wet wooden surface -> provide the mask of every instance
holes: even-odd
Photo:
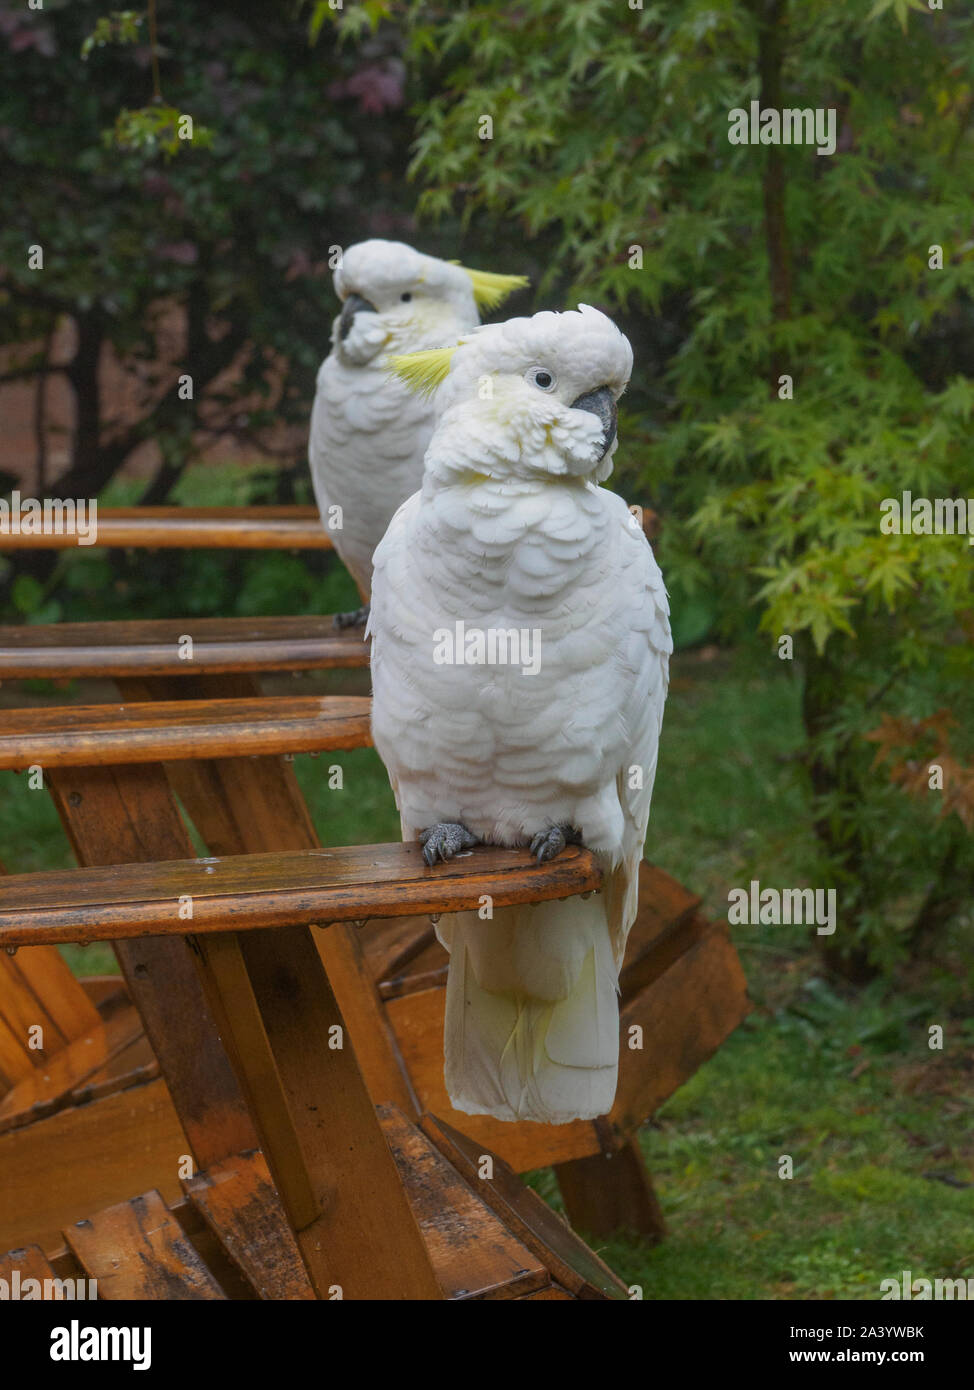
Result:
[[[379,1107],[383,1129],[426,1242],[440,1282],[448,1299],[477,1299],[516,1298],[545,1287],[550,1282],[546,1267],[508,1228],[421,1131],[405,1119],[394,1107]]]
[[[417,844],[389,844],[150,863],[126,863],[104,867],[10,876],[0,880],[0,945],[18,945],[196,934],[430,913],[477,909],[484,894],[491,896],[495,907],[560,898],[596,889],[602,879],[593,854],[572,845],[551,861],[538,866],[527,851],[479,847],[468,856],[429,869]],[[117,775],[126,769],[105,769]]]
[[[500,1218],[506,1227],[533,1252],[557,1282],[577,1297],[584,1299],[627,1299],[626,1286],[561,1218],[534,1192],[525,1186],[508,1165],[438,1117],[427,1115],[420,1120],[423,1132]],[[493,1157],[489,1165],[483,1161],[488,1157]]]
[[[308,617],[151,619],[94,623],[0,626],[0,680],[31,678],[120,677],[135,675],[188,676],[196,674],[368,667],[370,646],[364,639],[364,627],[337,630],[332,616]]]
[[[100,1298],[115,1300],[223,1300],[226,1296],[158,1192],[151,1191],[79,1221],[64,1231],[69,1247],[89,1277],[98,1280]]]
[[[0,1208],[0,1251],[32,1240],[50,1250],[62,1242],[62,1228],[96,1210],[157,1186],[169,1201],[180,1196],[177,1174],[182,1157],[192,1152],[164,1082],[158,1078],[117,1091],[94,1104],[70,1105],[47,1118],[0,1134],[0,1170],[4,1174]]]
[[[314,1293],[263,1156],[259,1151],[234,1156],[183,1183],[188,1199],[199,1212],[260,1299],[313,1300]]]
[[[0,770],[21,770],[35,764],[44,768],[126,764],[208,758],[223,758],[339,750],[370,745],[370,699],[356,696],[280,696],[263,698],[182,700],[104,705],[76,705],[42,708],[0,710]]]

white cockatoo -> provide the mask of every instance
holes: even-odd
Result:
[[[540,861],[579,841],[595,853],[604,873],[602,891],[584,898],[499,908],[485,921],[477,911],[442,915],[436,931],[450,953],[444,1045],[446,1086],[455,1109],[503,1119],[563,1123],[608,1113],[616,1090],[619,1046],[618,977],[637,902],[637,876],[646,834],[672,646],[665,587],[649,543],[620,497],[597,485],[612,471],[618,400],[630,379],[631,345],[608,317],[590,306],[476,328],[453,349],[398,358],[391,366],[416,388],[438,389],[442,412],[427,452],[422,489],[402,504],[375,554],[371,612],[374,742],[390,774],[406,841],[419,838],[430,866],[478,843],[529,847]]]
[[[420,253],[404,243],[373,239],[348,247],[334,273],[334,287],[343,307],[332,327],[332,349],[319,370],[310,429],[309,456],[317,504],[339,554],[357,584],[364,605],[369,601],[373,552],[399,505],[421,484],[424,457],[436,417],[436,402],[413,391],[383,368],[387,355],[454,344],[459,336],[479,323],[479,309],[494,309],[511,291],[530,282],[524,277],[476,271]],[[342,625],[365,620],[365,609],[340,618]]]

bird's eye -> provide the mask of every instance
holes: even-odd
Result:
[[[411,292],[405,292],[401,294],[401,302],[410,302],[412,298]]]
[[[546,369],[538,367],[533,367],[527,374],[527,380],[540,389],[547,392],[551,391],[555,388],[556,382],[554,375]]]

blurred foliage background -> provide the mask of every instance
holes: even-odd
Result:
[[[748,882],[837,887],[841,927],[832,939],[778,927],[737,934],[759,1011],[665,1112],[646,1147],[680,1213],[681,1235],[653,1257],[656,1280],[676,1295],[873,1295],[873,1267],[889,1275],[909,1241],[940,1275],[967,1273],[957,1229],[970,1229],[974,835],[974,555],[963,536],[881,535],[884,497],[974,497],[974,16],[914,0],[540,0],[519,7],[494,0],[366,0],[277,7],[162,0],[155,74],[145,12],[110,12],[102,0],[46,0],[42,11],[0,0],[0,415],[12,389],[30,385],[35,419],[33,473],[5,447],[0,485],[118,504],[311,501],[302,437],[334,310],[329,248],[380,235],[494,270],[529,273],[536,288],[509,312],[593,302],[614,316],[632,340],[636,359],[612,487],[662,517],[658,553],[671,593],[678,653],[647,853],[725,912],[727,886]],[[40,622],[133,616],[326,612],[354,605],[354,588],[333,555],[80,551],[0,556],[2,620]],[[332,805],[315,762],[300,770],[322,835],[336,843],[396,834],[383,771],[370,752],[355,763],[356,809]],[[833,110],[837,149],[729,144],[728,111],[751,104]],[[11,796],[0,807],[11,862],[29,869],[63,856],[57,823]],[[818,1158],[794,1229],[752,1163],[777,1153],[785,1135]],[[74,412],[65,465],[54,466],[46,411],[55,382],[68,384]],[[108,354],[139,382],[123,412],[104,384]],[[945,1023],[954,1042],[950,1060],[926,1052],[926,1021]],[[620,1247],[617,1267],[639,1271],[646,1254]],[[194,140],[173,138],[176,114],[193,116]],[[44,273],[27,268],[30,244],[45,246]],[[193,372],[194,399],[179,398],[180,371]],[[928,789],[932,763],[946,769],[943,790]],[[225,462],[202,461],[218,437]],[[30,699],[65,698],[35,686]]]

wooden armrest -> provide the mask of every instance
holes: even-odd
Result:
[[[93,676],[120,677],[130,675],[189,676],[207,674],[368,666],[370,649],[361,627],[337,631],[332,616],[284,617],[263,618],[193,618],[42,625],[0,626],[0,680],[43,677],[54,678]],[[192,640],[191,656],[187,656],[187,636]]]
[[[148,935],[200,934],[312,923],[361,922],[371,917],[411,916],[480,908],[482,895],[489,895],[495,907],[566,897],[598,889],[602,876],[592,853],[572,845],[546,864],[537,865],[526,850],[479,847],[468,856],[429,869],[417,844],[389,844],[112,866],[8,876],[0,881],[0,946],[113,940]]]
[[[45,768],[124,764],[345,749],[371,745],[368,697],[283,697],[216,699],[0,710],[0,770],[21,769],[36,763]]]
[[[331,537],[321,521],[317,508],[310,506],[198,508],[163,506],[129,508],[98,508],[95,547],[278,549],[332,549]],[[78,544],[75,534],[3,534],[3,550],[48,549],[70,549]]]

